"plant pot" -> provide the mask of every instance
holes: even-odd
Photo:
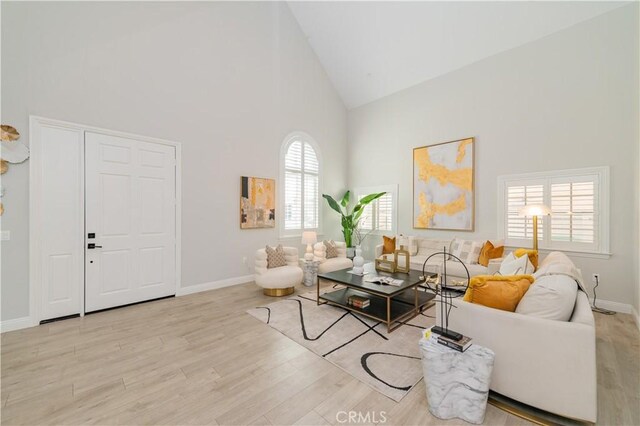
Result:
[[[347,257],[351,259],[353,259],[355,255],[355,247],[347,247],[346,249]]]

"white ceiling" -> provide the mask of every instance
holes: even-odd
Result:
[[[629,3],[623,2],[433,2],[330,2],[289,2],[289,6],[347,107],[354,108],[432,78],[442,75],[479,60],[540,38]]]

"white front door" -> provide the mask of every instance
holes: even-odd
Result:
[[[175,294],[176,286],[176,238],[175,173],[176,155],[174,146],[163,145],[85,131],[85,199],[86,203],[85,232],[85,311],[90,312]]]

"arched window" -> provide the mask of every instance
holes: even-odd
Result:
[[[283,147],[283,179],[284,185],[283,198],[284,202],[283,221],[283,230],[285,234],[296,234],[304,230],[316,230],[320,227],[319,218],[319,202],[320,162],[315,142],[307,135],[296,133],[286,138]]]

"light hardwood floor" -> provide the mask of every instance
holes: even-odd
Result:
[[[441,421],[429,415],[422,381],[399,403],[390,400],[276,331],[245,313],[247,309],[275,301],[265,296],[253,283],[133,306],[3,334],[1,353],[1,424],[236,424],[275,425],[294,424],[315,425],[338,424],[337,413],[343,411],[372,412],[380,419],[381,412],[385,412],[386,424],[452,424],[466,424],[461,421]],[[640,401],[639,334],[631,315],[618,315],[611,317],[597,315],[598,345],[599,415],[602,424],[640,425]],[[489,405],[485,425],[517,425],[529,423]]]

